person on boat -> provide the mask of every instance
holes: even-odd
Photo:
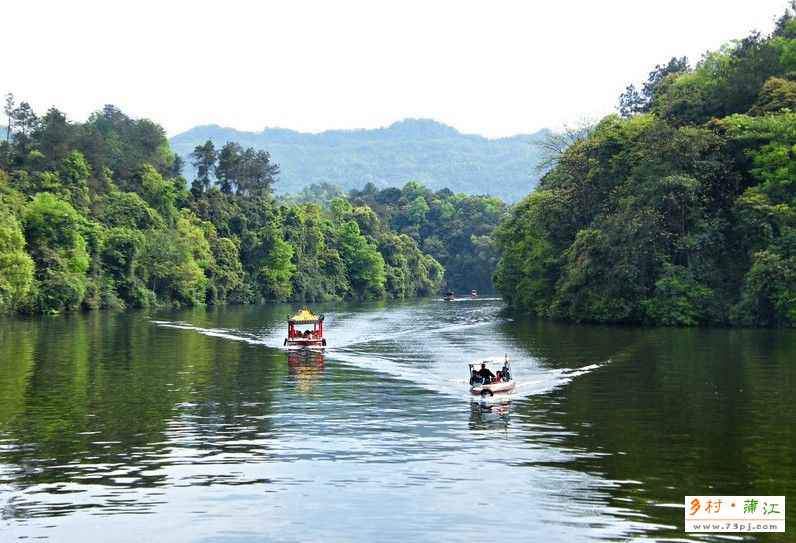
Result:
[[[505,362],[503,367],[501,371],[499,372],[503,381],[507,381],[511,380],[511,376],[510,371],[508,364],[508,362]]]
[[[487,384],[491,383],[495,378],[494,373],[486,367],[486,364],[482,361],[481,368],[477,373],[478,376],[482,378],[484,383]]]

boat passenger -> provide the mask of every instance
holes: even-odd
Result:
[[[495,378],[494,373],[490,371],[482,361],[481,368],[477,373],[484,381],[485,385],[491,383]]]

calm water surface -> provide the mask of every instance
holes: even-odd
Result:
[[[280,349],[289,306],[234,307],[166,313],[98,313],[51,318],[0,321],[0,542],[33,539],[72,543],[153,541],[243,543],[269,541],[474,541],[705,541],[682,532],[684,494],[787,495],[789,534],[765,534],[745,540],[792,541],[796,519],[796,331],[654,329],[572,326],[505,318],[496,299],[452,303],[432,301],[386,305],[338,305],[325,307],[330,348],[322,355],[305,356]],[[466,362],[483,355],[510,356],[519,386],[510,401],[473,406],[465,390]]]

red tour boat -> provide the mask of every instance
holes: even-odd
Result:
[[[304,348],[321,348],[326,346],[326,340],[323,336],[323,327],[324,315],[315,315],[309,309],[305,308],[288,318],[288,335],[285,339],[283,345]],[[302,327],[310,325],[313,327],[300,329]]]

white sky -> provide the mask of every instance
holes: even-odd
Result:
[[[163,125],[171,136],[194,125],[215,123],[248,131],[277,126],[312,132],[333,128],[379,127],[406,117],[431,117],[466,132],[498,137],[599,117],[614,110],[620,93],[629,82],[643,80],[652,67],[678,54],[695,61],[705,51],[757,29],[768,33],[787,5],[785,0],[698,0],[468,1],[288,0],[280,2],[250,1],[103,0],[6,0],[0,8],[0,93],[12,92],[41,112],[53,104],[74,120],[82,120],[108,102],[134,117],[147,117]]]

